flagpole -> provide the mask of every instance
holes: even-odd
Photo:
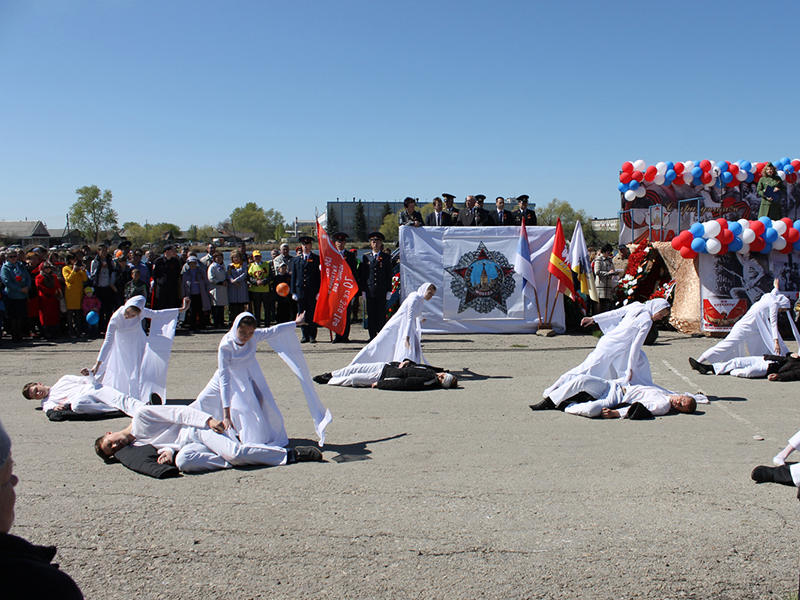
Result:
[[[557,300],[558,294],[558,288],[557,286],[556,293],[554,299],[553,305],[551,311],[550,317],[548,321],[549,324],[552,320]],[[552,278],[552,273],[551,276]]]
[[[545,303],[545,317],[547,317],[547,313],[549,301],[549,294],[552,276],[548,269],[548,283],[546,296]],[[540,319],[540,328],[544,327],[545,328],[549,328],[550,320],[545,323],[541,323],[541,316]]]
[[[534,285],[532,285],[534,293],[537,311],[537,315],[539,320],[539,324],[541,325],[541,312],[538,298],[538,294],[536,288],[535,283],[534,281]],[[799,346],[800,348],[800,340],[798,340]]]

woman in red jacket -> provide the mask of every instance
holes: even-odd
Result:
[[[60,313],[59,300],[61,296],[61,286],[59,280],[53,272],[52,264],[48,261],[44,261],[39,268],[40,273],[35,278],[39,300],[39,318],[46,339],[53,339],[57,338],[59,333]]]

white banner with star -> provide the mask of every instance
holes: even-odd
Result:
[[[538,327],[540,313],[552,310],[552,327],[558,334],[564,331],[563,298],[556,293],[556,282],[552,283],[548,299],[548,265],[555,232],[555,227],[527,227],[529,250],[536,283],[535,287],[539,305],[523,293],[520,276],[513,271],[520,237],[520,227],[486,227],[482,228],[448,227],[401,227],[399,239],[402,293],[403,297],[426,282],[435,284],[438,290],[432,299],[423,304],[423,332],[436,333],[454,332],[499,333],[530,333]]]

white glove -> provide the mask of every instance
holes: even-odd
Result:
[[[319,294],[318,292],[315,298],[315,300],[318,300],[319,296]]]
[[[386,297],[387,302],[391,297],[392,296],[392,292],[387,292]]]
[[[298,296],[296,294],[292,294],[292,298],[293,300],[298,301]]]

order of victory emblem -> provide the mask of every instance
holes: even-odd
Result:
[[[504,254],[498,251],[489,251],[481,241],[477,250],[463,254],[456,265],[444,269],[452,275],[451,284],[452,294],[460,300],[458,314],[470,308],[479,313],[488,314],[496,308],[508,315],[507,300],[514,291],[516,283],[513,278],[514,269]]]

